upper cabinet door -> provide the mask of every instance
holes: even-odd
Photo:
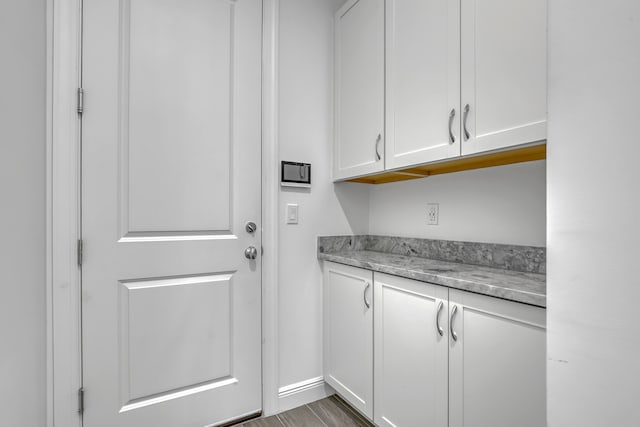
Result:
[[[462,65],[461,70],[462,95],[461,104],[463,121],[462,150],[463,155],[502,148],[546,139],[546,21],[546,0],[461,0]]]
[[[460,156],[460,0],[386,0],[386,168],[391,169]]]
[[[353,0],[348,2],[336,13],[335,84],[335,104],[334,179],[343,179],[367,174],[384,170],[384,0]]]

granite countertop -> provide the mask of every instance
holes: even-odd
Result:
[[[398,276],[448,287],[542,307],[546,307],[546,275],[538,273],[523,272],[456,262],[443,261],[420,257],[364,250],[346,250],[333,252],[318,252],[318,259],[325,260]]]

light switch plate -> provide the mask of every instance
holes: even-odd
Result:
[[[287,204],[286,219],[286,223],[289,224],[298,224],[298,216],[299,212],[297,204]]]

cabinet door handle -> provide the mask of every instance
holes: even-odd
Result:
[[[381,141],[382,136],[379,133],[376,139],[375,146],[376,161],[377,161],[381,160],[381,156],[379,152],[379,144]]]
[[[363,295],[364,303],[368,310],[370,307],[370,303],[367,299],[367,292],[371,285],[370,283],[367,283],[366,287],[365,287]]]
[[[443,328],[440,325],[440,318],[441,312],[443,308],[443,303],[444,302],[440,301],[437,308],[436,319],[436,323],[437,331],[441,337],[442,335],[443,337],[444,332]]]
[[[463,123],[463,128],[465,140],[469,140],[470,139],[470,135],[467,129],[467,120],[470,109],[470,108],[469,104],[466,104],[464,108]]]
[[[454,118],[456,113],[455,108],[451,110],[449,117],[449,136],[450,144],[451,144],[455,143],[455,137],[453,134],[452,127]]]
[[[457,313],[457,305],[454,305],[451,315],[450,320],[449,326],[451,334],[452,337],[454,341],[457,341],[458,340],[458,336],[456,332],[454,331],[453,326],[454,319]]]

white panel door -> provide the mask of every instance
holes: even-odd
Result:
[[[546,36],[547,24],[546,0],[461,0],[461,17],[462,51],[461,55],[462,117],[466,116],[467,138],[463,129],[462,155],[469,154],[539,141],[546,139],[547,94],[546,73]]]
[[[450,328],[449,395],[449,427],[546,427],[546,311],[541,308],[451,289],[449,293],[450,299]]]
[[[371,271],[325,261],[323,271],[324,291],[324,378],[342,397],[366,416],[373,420],[373,279]]]
[[[460,0],[386,0],[386,168],[390,169],[454,157],[460,154]]]
[[[350,0],[336,13],[335,22],[336,29],[335,52],[335,127],[334,150],[334,179],[348,178],[384,170],[384,0]]]
[[[375,298],[374,327],[374,411],[376,424],[385,427],[448,427],[448,288],[379,273],[374,273]]]
[[[245,230],[245,222],[260,220],[261,62],[261,0],[84,0],[83,79],[86,100],[82,132],[82,231],[86,256],[82,268],[83,306],[83,380],[86,393],[85,427],[196,426],[212,425],[261,411],[261,340],[260,227],[252,235]],[[258,259],[248,260],[243,253],[248,246],[257,247]]]

